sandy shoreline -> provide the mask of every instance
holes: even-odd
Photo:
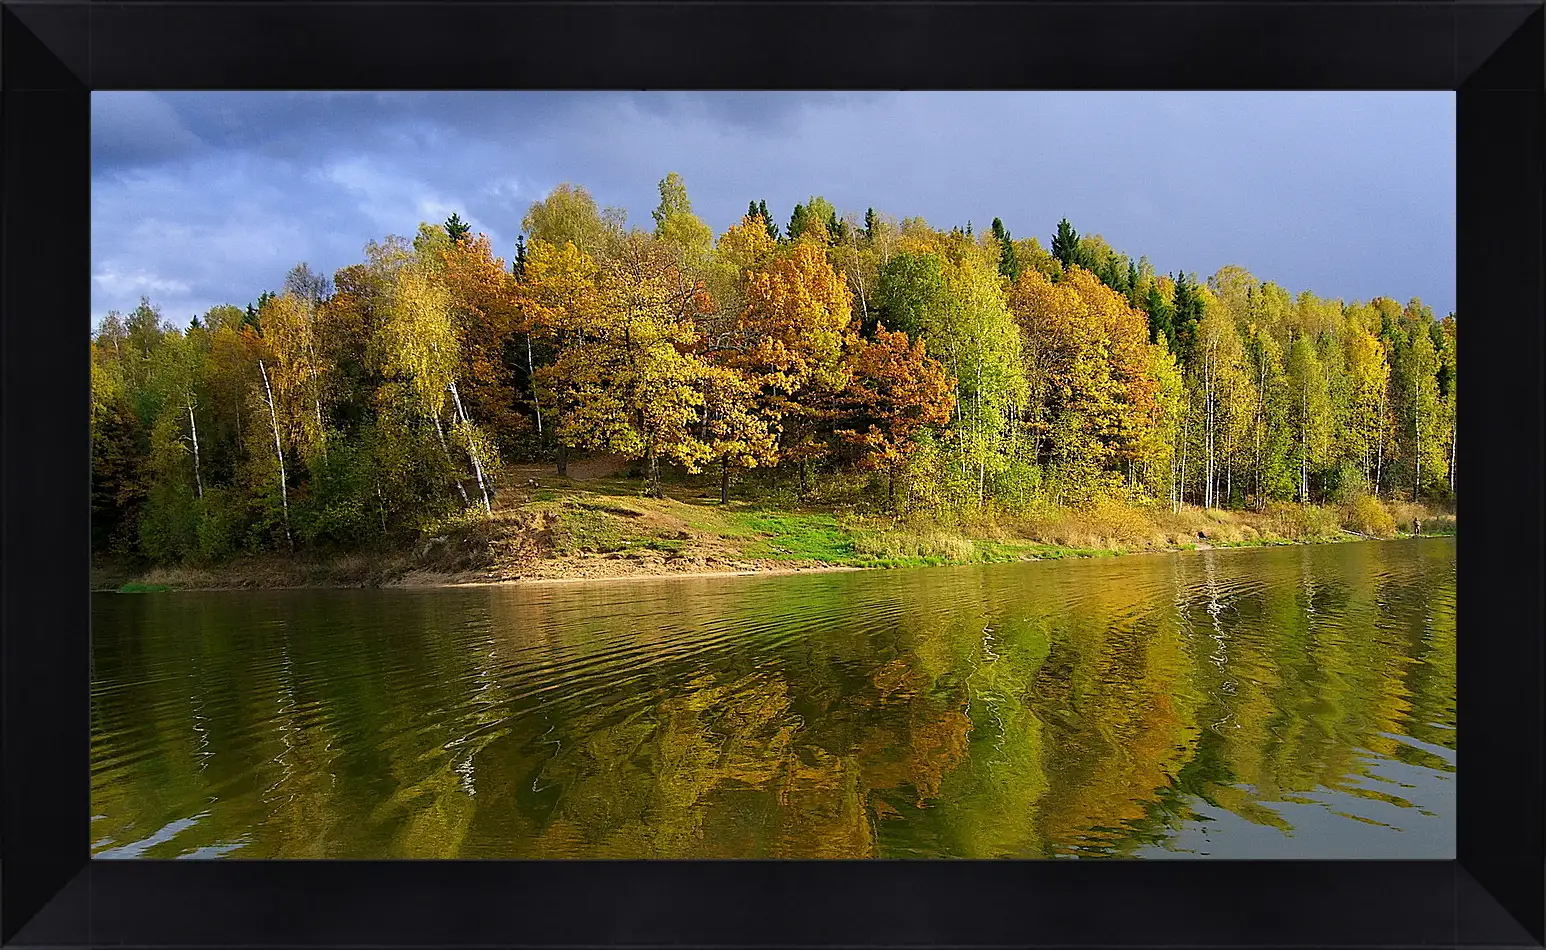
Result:
[[[298,590],[381,589],[414,590],[622,583],[700,578],[767,577],[906,569],[898,566],[861,566],[814,563],[800,564],[767,563],[729,569],[716,565],[709,569],[645,570],[617,570],[618,561],[606,559],[588,559],[564,565],[577,573],[567,575],[540,573],[533,576],[481,576],[474,572],[444,573],[417,569],[368,579],[284,578],[248,575],[225,583],[209,583],[206,576],[189,582],[153,574],[133,583],[145,584],[149,592],[172,591],[201,592],[249,590]],[[1342,538],[1293,541],[1282,540],[1218,545],[1204,541],[1185,547],[1166,547],[1129,551],[1088,551],[1071,549],[1053,556],[1031,556],[999,563],[1022,563],[1044,561],[1237,550],[1274,546],[1342,543],[1452,536],[1435,534],[1405,535],[1385,540],[1347,531]],[[93,582],[91,592],[120,592],[118,582]],[[917,566],[921,567],[962,566],[957,564]]]
[[[690,579],[768,576],[785,576],[799,574],[817,574],[876,570],[881,568],[834,565],[821,566],[709,571],[644,572],[609,575],[563,577],[523,577],[460,581],[450,581],[427,578],[422,580],[406,578],[383,586],[383,588],[408,589],[495,587],[501,586],[556,585]]]

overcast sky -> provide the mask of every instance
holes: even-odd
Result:
[[[1182,269],[1205,276],[1230,263],[1292,289],[1348,299],[1420,297],[1442,316],[1455,302],[1455,101],[1453,93],[918,93],[191,93],[93,92],[92,318],[133,308],[143,293],[179,324],[219,303],[247,304],[302,260],[327,273],[361,260],[364,243],[460,212],[508,261],[526,208],[562,180],[584,185],[601,204],[625,207],[631,223],[648,227],[659,180],[672,170],[683,175],[696,212],[718,232],[737,220],[751,199],[764,199],[782,226],[794,203],[820,193],[842,211],[919,215],[942,229],[970,221],[981,231],[998,215],[1015,237],[1038,236],[1046,247],[1060,217],[1166,272]]]

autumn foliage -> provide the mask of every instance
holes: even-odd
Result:
[[[1162,275],[1061,221],[1049,252],[1035,239],[1013,239],[1001,221],[979,233],[867,212],[842,216],[820,195],[801,203],[783,232],[759,201],[718,237],[695,213],[680,176],[666,177],[651,230],[633,229],[579,186],[564,184],[530,208],[516,253],[508,262],[461,218],[366,245],[364,259],[325,278],[300,265],[253,306],[220,306],[175,329],[147,299],[129,315],[110,314],[91,343],[94,546],[159,561],[208,561],[265,549],[393,546],[461,511],[495,513],[505,464],[551,461],[562,475],[571,453],[606,452],[635,460],[645,493],[660,494],[669,478],[713,477],[723,504],[754,469],[784,473],[807,500],[823,478],[888,511],[991,509],[1038,503],[1086,504],[1114,494],[1171,506],[1258,507],[1284,500],[1357,505],[1360,497],[1453,497],[1456,477],[1456,320],[1438,320],[1418,301],[1337,302],[1289,291],[1230,266],[1202,283],[1189,274]]]

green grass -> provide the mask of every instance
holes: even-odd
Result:
[[[611,513],[605,507],[571,502],[558,509],[554,539],[560,550],[570,553],[590,552],[609,553],[626,549],[637,539],[637,533],[631,530],[630,519]]]
[[[745,556],[790,561],[815,561],[835,565],[869,568],[903,568],[975,563],[999,563],[1035,559],[1105,556],[1119,552],[1029,542],[979,540],[946,531],[916,531],[876,525],[848,523],[830,514],[758,510],[725,513],[721,537],[752,539],[743,549]]]
[[[129,582],[118,588],[118,593],[145,593],[166,592],[172,590],[168,585],[160,584],[151,584],[136,582]]]
[[[744,549],[744,555],[775,560],[818,561],[834,564],[850,564],[855,556],[853,536],[832,515],[824,514],[764,511],[732,513],[726,519],[732,536],[752,534],[756,539]]]

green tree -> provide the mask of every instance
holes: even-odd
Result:
[[[471,226],[462,221],[458,213],[454,211],[443,224],[444,228],[450,241],[454,244],[471,232]]]
[[[600,210],[591,195],[582,187],[562,183],[554,188],[545,198],[533,204],[522,221],[522,229],[530,240],[542,240],[557,247],[570,243],[592,257],[607,256],[617,245],[623,236],[624,214],[618,209]]]
[[[1064,269],[1073,266],[1087,266],[1087,261],[1080,243],[1080,236],[1065,217],[1060,220],[1053,238],[1051,252],[1053,256]]]
[[[1000,245],[999,271],[1004,277],[1013,282],[1019,277],[1022,267],[1013,240],[1000,219],[996,217],[992,223],[992,231],[993,235]]]
[[[1311,502],[1310,475],[1325,468],[1330,460],[1332,448],[1332,408],[1327,385],[1314,344],[1303,334],[1299,334],[1291,345],[1285,370],[1291,394],[1289,419],[1294,438],[1292,453],[1298,468],[1298,498],[1303,503]]]
[[[769,237],[775,241],[779,240],[780,236],[778,227],[768,210],[765,200],[760,199],[758,203],[758,215],[762,218],[765,223]]]
[[[1397,451],[1405,463],[1407,483],[1415,500],[1423,495],[1443,476],[1447,467],[1443,407],[1440,399],[1438,382],[1439,360],[1429,334],[1425,326],[1413,333],[1408,343],[1400,349],[1393,385],[1398,413],[1398,424],[1394,433]]]

